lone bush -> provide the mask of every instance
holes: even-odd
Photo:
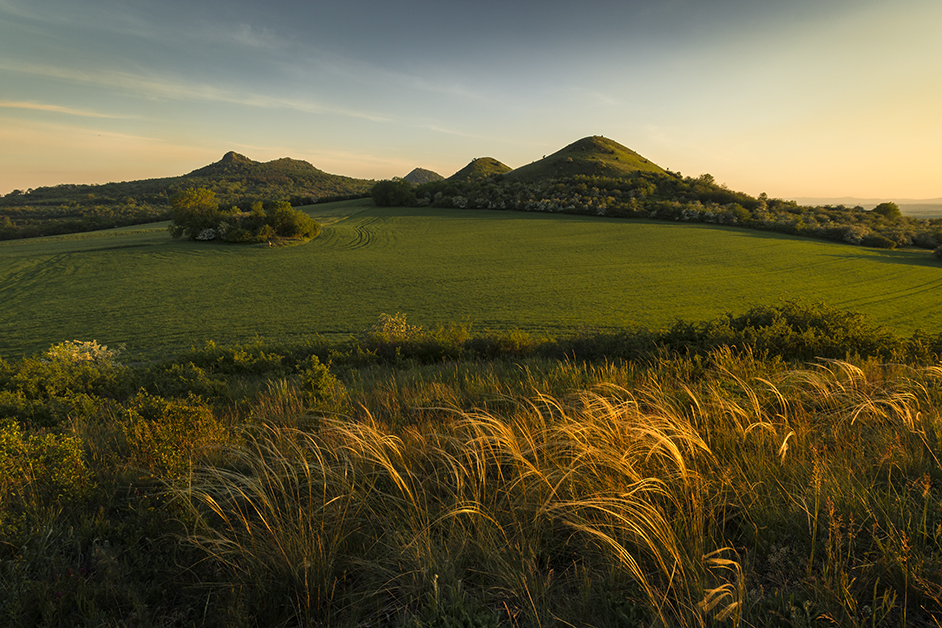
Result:
[[[868,247],[890,249],[894,249],[896,246],[896,242],[882,235],[875,233],[871,233],[865,236],[864,236],[860,243],[863,246]]]

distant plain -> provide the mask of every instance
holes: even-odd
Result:
[[[364,331],[382,313],[403,313],[413,325],[464,323],[478,331],[519,329],[534,333],[566,334],[585,329],[611,329],[631,324],[662,328],[679,319],[694,322],[743,311],[751,306],[798,298],[865,314],[870,321],[907,335],[919,327],[935,334],[942,329],[938,295],[942,293],[942,269],[927,251],[873,249],[722,226],[479,210],[376,208],[370,199],[310,206],[303,209],[325,226],[320,237],[305,245],[275,248],[171,240],[164,223],[72,235],[0,242],[0,357],[8,359],[34,353],[67,339],[94,339],[109,346],[126,345],[127,355],[143,360],[202,345],[210,339],[222,344],[251,342],[294,343],[319,335],[338,340]]]

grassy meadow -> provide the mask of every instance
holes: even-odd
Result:
[[[942,314],[937,306],[942,269],[926,252],[877,250],[723,227],[512,212],[375,208],[369,200],[307,207],[325,228],[308,244],[275,248],[173,241],[163,224],[0,244],[0,626],[154,627],[617,628],[940,627],[942,620]]]
[[[337,339],[361,332],[383,313],[403,312],[415,324],[462,323],[477,329],[569,333],[582,329],[614,329],[633,323],[649,327],[665,326],[678,319],[698,321],[787,298],[800,298],[862,313],[902,334],[942,329],[942,313],[935,298],[942,288],[942,268],[926,252],[877,250],[725,227],[514,212],[376,208],[366,200],[308,207],[310,214],[325,225],[322,235],[307,245],[274,249],[171,240],[164,224],[0,243],[0,357],[29,355],[68,339],[95,339],[110,346],[126,345],[126,355],[148,358],[200,346],[207,340],[241,344],[259,337],[271,343],[300,342],[317,335]]]

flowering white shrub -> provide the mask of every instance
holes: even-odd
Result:
[[[405,315],[397,312],[395,315],[389,315],[385,313],[380,314],[377,321],[368,331],[368,335],[382,337],[388,340],[404,340],[416,337],[421,333],[422,329],[420,326],[414,326],[407,323]]]
[[[195,239],[201,241],[207,241],[212,240],[216,238],[217,234],[216,230],[212,228],[202,229],[196,236]]]
[[[77,364],[87,363],[101,366],[110,366],[114,364],[120,350],[112,350],[94,340],[86,341],[73,340],[54,345],[43,355],[49,361]]]
[[[864,238],[870,233],[870,229],[861,225],[850,225],[845,228],[843,238],[844,241],[851,244],[860,244]]]

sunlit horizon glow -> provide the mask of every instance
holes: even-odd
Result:
[[[799,0],[787,3],[756,3],[749,0],[592,1],[499,3],[492,0],[458,6],[427,1],[325,0],[315,3],[279,0],[261,5],[243,0],[150,3],[143,0],[0,0],[0,193],[63,183],[100,183],[181,175],[218,160],[230,149],[262,162],[284,157],[302,159],[329,173],[371,179],[403,176],[417,166],[448,176],[476,157],[490,156],[517,168],[588,135],[605,135],[671,170],[694,176],[707,172],[733,189],[776,197],[935,199],[942,197],[942,117],[936,113],[942,98],[941,4],[936,0]]]

